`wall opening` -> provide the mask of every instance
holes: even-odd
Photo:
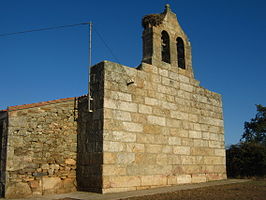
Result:
[[[170,41],[168,33],[166,31],[162,31],[161,38],[161,47],[162,61],[167,62],[165,63],[170,63]]]
[[[183,69],[187,68],[185,66],[185,52],[184,43],[181,37],[178,37],[176,40],[177,49],[177,53],[178,67],[179,67]]]

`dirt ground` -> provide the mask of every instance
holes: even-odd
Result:
[[[266,179],[262,180],[252,180],[248,182],[227,185],[217,186],[213,186],[209,187],[190,190],[180,191],[169,193],[152,195],[148,196],[139,197],[135,197],[124,199],[122,200],[266,200]]]

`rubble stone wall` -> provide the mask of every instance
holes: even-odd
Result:
[[[76,104],[75,97],[67,99],[21,106],[10,107],[8,111],[8,133],[7,154],[6,175],[5,198],[13,198],[31,196],[39,196],[45,194],[71,192],[76,190],[76,168],[77,146],[77,128],[75,104]]]
[[[178,68],[166,63],[155,66],[143,63],[138,69],[126,67],[115,63],[104,62],[104,115],[103,148],[103,164],[102,168],[103,178],[102,193],[144,189],[178,184],[203,182],[222,179],[226,178],[224,139],[223,119],[221,96],[199,86],[199,82],[184,70]]]

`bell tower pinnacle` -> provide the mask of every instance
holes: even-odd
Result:
[[[169,4],[166,4],[163,12],[159,14],[152,14],[144,16],[142,20],[142,25],[144,29],[142,34],[143,44],[143,57],[142,62],[153,65],[158,66],[165,65],[169,65],[174,68],[178,68],[179,73],[185,74],[190,77],[194,77],[192,68],[191,55],[191,46],[188,38],[181,27],[177,19],[176,14],[172,12]]]

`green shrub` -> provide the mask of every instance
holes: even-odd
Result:
[[[226,154],[227,172],[228,177],[242,177],[261,176],[265,176],[266,174],[266,146],[262,144],[258,143],[250,143],[244,142],[246,143],[242,143],[235,145],[231,145],[229,149],[226,150]]]

